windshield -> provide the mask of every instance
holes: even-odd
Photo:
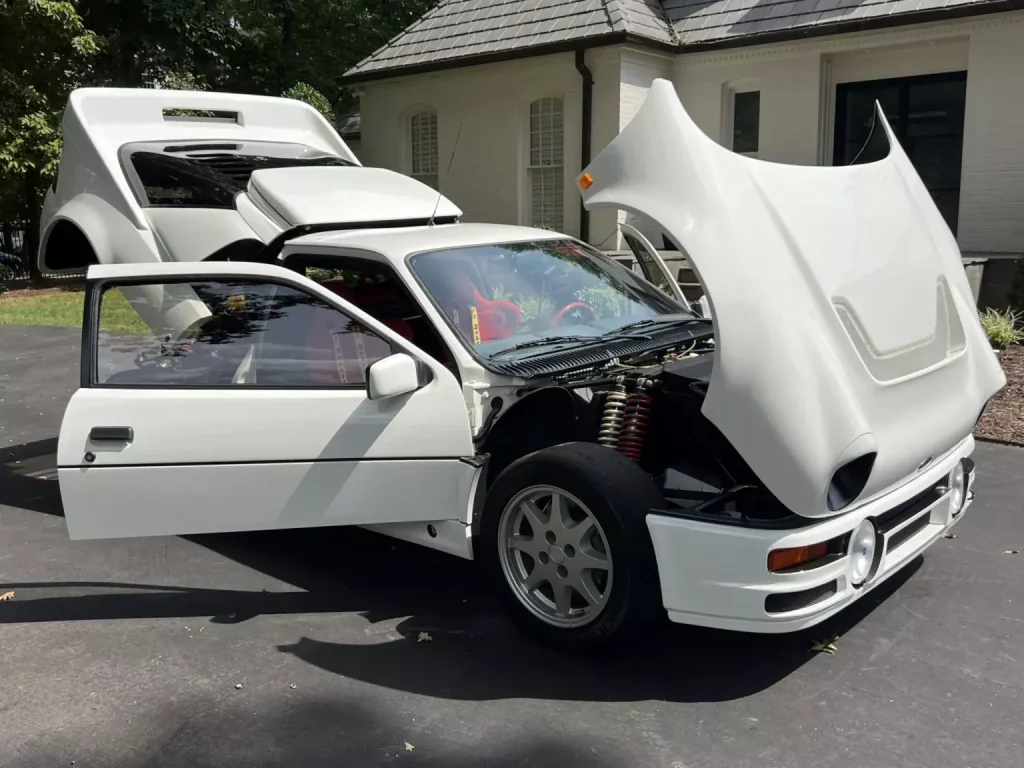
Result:
[[[580,344],[618,331],[625,326],[667,316],[693,318],[683,306],[623,266],[570,240],[542,241],[474,246],[419,253],[410,258],[410,268],[430,297],[465,342],[481,357],[509,359],[513,356],[542,353],[561,345]]]

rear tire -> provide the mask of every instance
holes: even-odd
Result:
[[[479,555],[491,581],[503,597],[510,615],[522,629],[546,644],[572,651],[586,651],[624,640],[650,624],[663,610],[654,552],[646,522],[647,511],[665,503],[654,482],[635,463],[610,448],[588,443],[571,443],[538,451],[514,462],[495,481],[486,498],[480,524]]]

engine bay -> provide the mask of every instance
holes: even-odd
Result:
[[[577,427],[570,439],[592,442],[611,448],[637,463],[655,480],[665,499],[665,507],[657,513],[748,527],[796,527],[807,522],[790,511],[771,494],[731,444],[701,412],[714,369],[714,341],[706,337],[683,348],[628,358],[614,359],[584,372],[578,370],[555,377],[555,385],[538,391],[560,390],[571,396]],[[550,428],[543,416],[523,413],[531,428],[543,431]],[[528,400],[537,393],[528,393],[524,399]]]

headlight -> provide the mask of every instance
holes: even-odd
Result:
[[[966,478],[963,463],[958,461],[949,475],[949,500],[951,513],[954,517],[962,511],[966,493]]]
[[[850,571],[851,581],[854,586],[860,586],[864,584],[871,574],[877,547],[877,535],[874,526],[870,520],[863,520],[853,532],[850,543],[849,551]]]

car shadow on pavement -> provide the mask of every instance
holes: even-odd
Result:
[[[58,485],[48,477],[56,477],[55,460],[57,437],[0,449],[0,504],[21,509],[59,516],[63,515]]]
[[[211,551],[295,589],[275,591],[229,590],[105,582],[0,583],[0,591],[17,590],[33,597],[4,603],[0,623],[136,619],[210,616],[215,623],[239,623],[260,615],[356,613],[381,630],[367,630],[383,642],[336,643],[301,637],[277,649],[327,672],[397,690],[442,698],[473,701],[512,698],[605,701],[723,701],[750,696],[782,680],[809,660],[812,640],[845,634],[904,583],[921,565],[920,557],[856,604],[812,630],[782,635],[751,635],[670,625],[666,620],[635,643],[594,657],[563,655],[532,643],[510,624],[474,563],[352,527],[183,537]],[[56,482],[25,476],[11,485],[9,468],[0,483],[0,504],[61,515]]]

